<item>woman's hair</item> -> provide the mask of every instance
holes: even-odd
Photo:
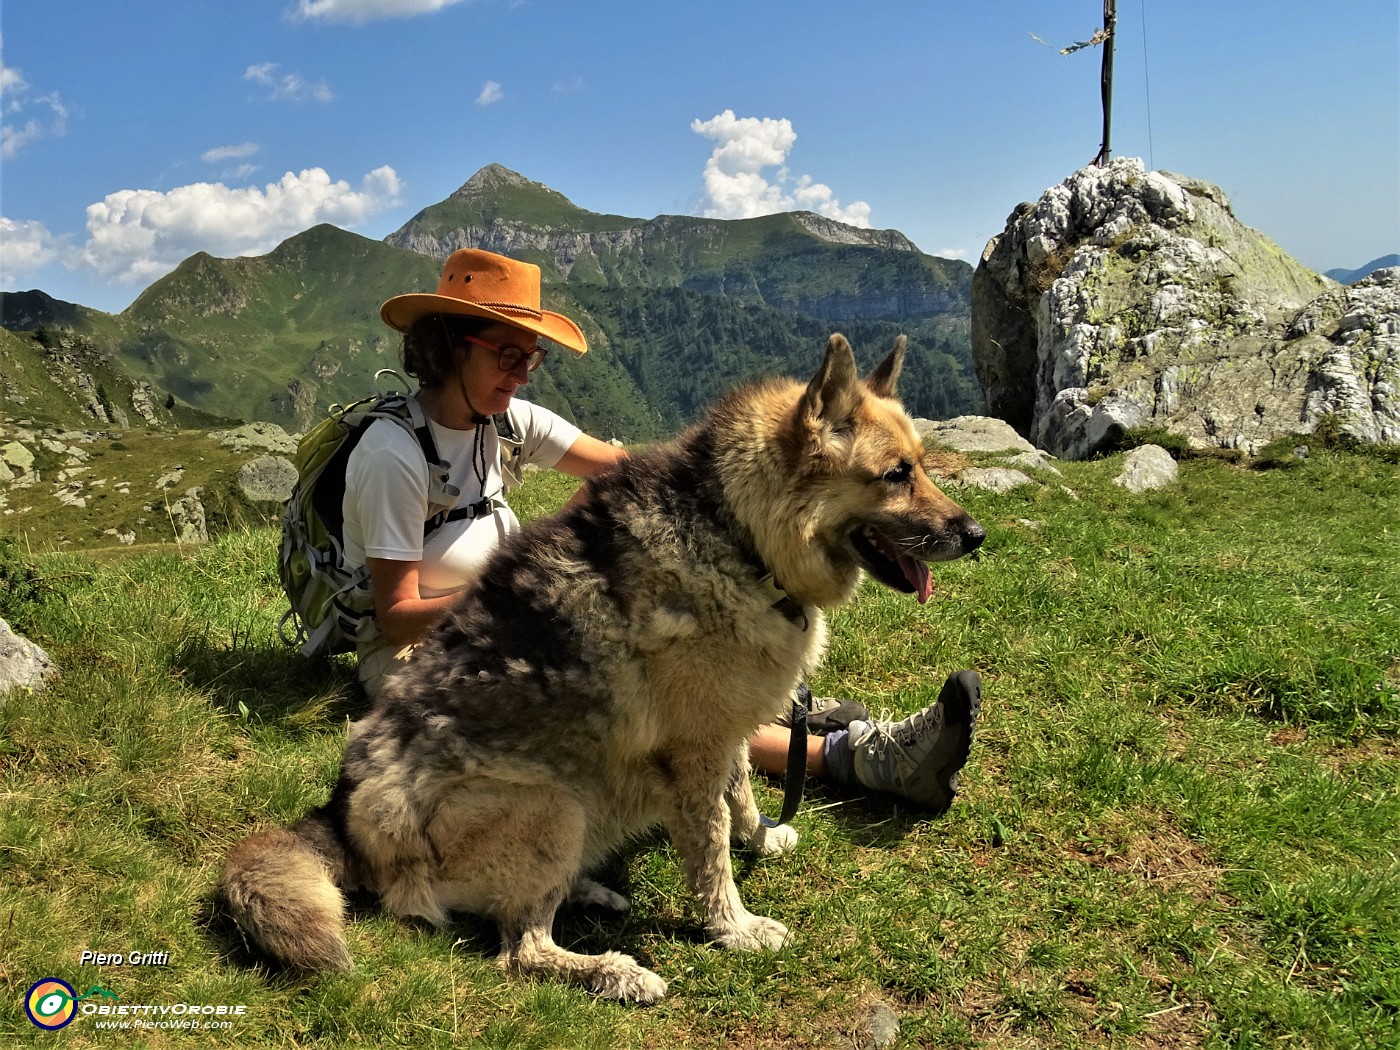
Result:
[[[439,387],[454,374],[456,367],[455,349],[463,346],[465,337],[478,335],[493,322],[485,318],[431,314],[418,319],[404,335],[401,353],[403,368],[408,375],[417,379],[423,388],[431,389]]]

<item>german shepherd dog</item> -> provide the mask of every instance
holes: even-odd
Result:
[[[731,877],[730,841],[767,853],[781,853],[797,842],[792,828],[761,823],[748,777],[747,737],[782,712],[798,681],[817,664],[827,639],[823,611],[852,597],[863,570],[897,591],[930,597],[929,562],[955,559],[979,546],[985,530],[930,482],[921,442],[894,396],[905,340],[862,381],[846,338],[835,334],[812,381],[767,380],[733,390],[675,442],[649,450],[588,481],[581,501],[514,534],[351,730],[339,779],[328,803],[288,829],[255,834],[231,850],[220,887],[232,917],[257,946],[284,965],[304,970],[349,969],[342,890],[370,889],[391,913],[444,925],[453,910],[489,917],[499,926],[501,965],[511,972],[574,981],[603,996],[649,1004],[665,995],[666,982],[625,954],[578,954],[555,945],[550,929],[565,899],[627,908],[627,900],[585,877],[630,839],[659,822],[669,831],[712,938],[724,947],[747,950],[779,947],[788,935],[783,924],[747,911]]]

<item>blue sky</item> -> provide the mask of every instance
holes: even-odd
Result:
[[[1100,0],[871,0],[867,3],[652,0],[6,0],[0,18],[0,282],[115,312],[193,251],[257,255],[319,221],[380,239],[492,161],[514,169],[592,210],[641,217],[667,213],[738,215],[801,207],[908,235],[923,251],[975,261],[1012,209],[1092,159],[1100,141],[1098,49],[1063,57],[1056,49],[1090,36],[1102,20]],[[1113,152],[1221,184],[1239,216],[1312,268],[1353,267],[1400,249],[1400,14],[1394,0],[1242,4],[1205,0],[1120,0]]]

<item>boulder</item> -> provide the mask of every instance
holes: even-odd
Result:
[[[1149,444],[1133,449],[1124,457],[1123,470],[1112,481],[1134,493],[1141,493],[1166,487],[1176,483],[1178,476],[1178,466],[1172,456],[1162,447]]]
[[[36,689],[57,672],[48,655],[41,647],[24,637],[15,633],[4,619],[0,618],[0,700],[7,692],[18,688]]]
[[[298,478],[297,470],[289,460],[281,456],[264,456],[244,463],[236,473],[236,481],[245,496],[253,501],[285,503],[290,497]]]
[[[1278,436],[1311,430],[1323,416],[1332,415],[1360,440],[1400,440],[1396,403],[1400,321],[1400,276],[1383,270],[1355,286],[1341,289],[1291,259],[1267,238],[1239,223],[1219,187],[1163,171],[1146,172],[1137,158],[1118,158],[1106,166],[1082,169],[1010,215],[1004,232],[989,243],[973,277],[972,354],[989,409],[1042,449],[1073,460],[1113,450],[1127,429],[1152,425],[1183,435],[1195,447],[1241,448],[1251,453]]]
[[[961,416],[949,420],[937,421],[922,419],[913,420],[916,431],[921,438],[934,441],[943,447],[962,452],[1035,451],[1034,446],[1002,419],[979,416]]]

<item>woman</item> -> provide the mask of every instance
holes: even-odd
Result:
[[[349,458],[343,510],[347,566],[368,565],[375,615],[363,622],[358,643],[359,677],[370,696],[378,696],[384,678],[474,580],[499,542],[521,526],[501,496],[529,463],[586,478],[613,465],[627,453],[585,433],[553,412],[514,397],[549,351],[540,339],[582,355],[588,347],[583,333],[570,318],[541,308],[539,267],[484,251],[464,248],[448,257],[436,293],[398,295],[382,305],[381,319],[403,335],[403,366],[421,385],[415,396],[427,419],[441,459],[450,465],[448,483],[460,490],[456,515],[426,537],[428,472],[420,446],[413,436],[392,421],[373,422]],[[830,733],[809,740],[809,773],[901,795],[936,809],[946,808],[970,746],[979,697],[975,673],[950,677],[938,704],[896,724],[871,720],[860,705],[823,701],[813,724]],[[789,730],[764,725],[750,741],[755,766],[777,774],[786,768]],[[503,462],[500,418],[508,420],[511,455]]]
[[[583,479],[613,464],[626,453],[584,433],[554,413],[514,397],[546,354],[541,337],[582,355],[587,343],[577,325],[562,315],[540,309],[539,268],[484,251],[463,250],[448,258],[437,294],[403,294],[384,303],[380,316],[403,335],[403,366],[421,385],[415,396],[426,417],[440,457],[450,465],[448,482],[461,491],[456,507],[479,512],[444,524],[425,539],[428,471],[416,439],[390,420],[372,423],[349,459],[343,508],[347,565],[368,565],[375,610],[358,639],[361,682],[375,696],[385,674],[450,606],[456,593],[471,583],[500,541],[520,524],[501,496],[527,464],[552,467]],[[502,470],[501,436],[492,417],[507,413],[517,451],[508,474]]]

